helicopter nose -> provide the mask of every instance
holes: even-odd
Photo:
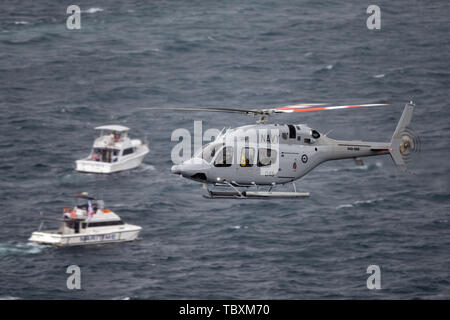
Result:
[[[206,181],[206,173],[209,167],[209,166],[204,160],[200,159],[190,159],[178,165],[174,165],[171,167],[171,171],[173,174],[177,174],[190,179],[201,181]]]
[[[181,166],[179,165],[173,165],[171,168],[171,173],[180,175],[181,173]]]

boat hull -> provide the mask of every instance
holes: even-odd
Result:
[[[80,172],[91,173],[101,173],[105,174],[127,170],[133,169],[139,166],[142,162],[145,156],[149,151],[148,147],[144,146],[142,151],[132,157],[116,162],[112,163],[102,162],[86,159],[78,160],[76,162],[76,170]]]
[[[43,231],[39,231],[33,232],[31,237],[27,240],[40,244],[59,246],[70,246],[85,245],[132,241],[136,239],[142,227],[131,225],[127,225],[119,230],[101,230],[83,233],[71,234],[61,234]]]

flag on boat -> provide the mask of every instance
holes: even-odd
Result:
[[[94,212],[91,201],[88,201],[88,211],[87,216],[88,214],[87,221],[90,221],[94,213]]]

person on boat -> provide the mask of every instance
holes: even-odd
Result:
[[[90,221],[92,219],[94,212],[94,211],[91,201],[88,201],[87,219],[86,221]]]
[[[66,219],[70,219],[70,209],[68,208],[64,208],[63,211],[63,218]]]
[[[118,142],[120,139],[120,133],[118,133],[114,131],[112,132],[113,134],[114,142]]]

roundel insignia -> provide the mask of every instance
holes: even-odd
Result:
[[[301,158],[301,160],[304,164],[305,163],[308,161],[308,158],[306,154],[303,154]]]

